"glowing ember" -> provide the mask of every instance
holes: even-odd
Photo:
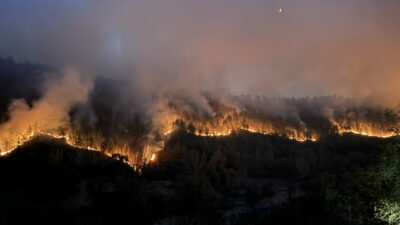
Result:
[[[152,158],[151,156],[150,161],[154,161],[156,159],[156,155],[154,154],[152,154]]]
[[[12,150],[8,150],[10,151],[1,152],[0,155],[3,156],[8,154],[12,152]]]
[[[172,129],[167,130],[165,133],[164,131],[164,136],[171,134],[174,130]]]
[[[340,134],[341,135],[345,133],[351,133],[359,135],[372,137],[387,138],[393,137],[399,135],[399,133],[393,131],[393,130],[386,128],[386,130],[384,126],[379,126],[369,123],[363,123],[361,122],[357,123],[353,121],[340,121],[340,122],[331,120],[333,121],[330,121],[337,127],[339,135]]]

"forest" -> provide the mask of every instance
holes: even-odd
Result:
[[[267,136],[248,133],[239,133],[229,137],[219,138],[199,137],[184,131],[176,131],[155,162],[145,166],[139,171],[134,171],[116,156],[109,158],[100,152],[92,152],[70,147],[61,140],[45,136],[36,138],[0,160],[0,170],[2,174],[0,213],[0,224],[18,224],[31,221],[45,221],[60,224],[119,224],[128,219],[137,224],[360,224],[399,224],[399,202],[400,142],[397,138],[383,139],[349,135],[328,137],[322,141],[301,143],[277,136]]]
[[[131,0],[127,1],[69,0],[0,0],[0,225],[40,224],[81,225],[110,225],[127,224],[150,225],[400,225],[400,0],[185,0]]]
[[[138,146],[149,129],[138,115],[122,123],[122,109],[113,107],[114,100],[121,97],[118,88],[122,83],[101,77],[96,82],[94,90],[89,97],[97,118],[96,124],[91,125],[88,118],[80,113],[84,106],[77,105],[69,112],[72,131],[76,138],[77,147],[71,146],[64,136],[56,137],[40,134],[22,144],[9,154],[0,158],[1,183],[0,188],[0,224],[17,224],[34,222],[60,224],[121,224],[128,220],[135,224],[178,225],[189,224],[351,224],[400,224],[400,179],[400,139],[395,136],[389,138],[371,137],[348,133],[339,133],[335,130],[327,132],[316,140],[299,141],[278,133],[264,134],[239,129],[226,136],[198,136],[194,125],[178,119],[173,123],[174,127],[154,160],[133,168],[126,163],[132,155],[127,155],[130,146]],[[31,108],[43,96],[39,84],[49,76],[58,76],[52,73],[58,69],[41,64],[27,62],[17,63],[11,57],[0,59],[1,84],[0,112],[2,124],[10,119],[8,106],[15,98],[23,98]],[[305,120],[322,130],[327,123],[326,119],[309,113],[322,102],[333,101],[338,97],[321,97],[312,99],[287,100],[302,109]],[[391,124],[390,128],[398,133],[399,115],[391,110],[386,110],[382,115],[369,110],[366,118],[384,117],[384,124]],[[87,151],[85,146],[89,146],[98,141],[101,147],[96,151]],[[249,103],[251,99],[243,95],[240,101]],[[109,148],[120,149],[110,155]],[[60,129],[61,135],[68,130]]]

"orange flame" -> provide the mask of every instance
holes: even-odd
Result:
[[[236,131],[240,130],[263,135],[271,135],[275,134],[289,138],[300,142],[311,141],[315,142],[320,138],[316,131],[310,130],[305,126],[295,127],[286,124],[278,127],[267,121],[263,121],[246,117],[240,117],[228,114],[224,115],[220,115],[220,119],[192,119],[181,117],[177,114],[174,114],[166,119],[167,122],[161,126],[161,132],[166,140],[172,132],[178,128],[176,122],[179,118],[186,123],[192,126],[191,130],[187,130],[198,136],[211,137],[219,137],[232,135]],[[351,133],[370,137],[389,138],[400,134],[386,128],[382,125],[377,125],[370,122],[350,121],[338,121],[332,120],[331,122],[337,129],[338,134]],[[0,156],[6,156],[17,148],[38,135],[45,135],[64,140],[66,144],[76,148],[85,149],[93,151],[102,151],[99,146],[94,145],[90,146],[81,144],[69,134],[57,134],[56,132],[44,131],[38,129],[22,135],[17,135],[13,140],[7,141],[8,148],[0,152]],[[145,145],[141,154],[137,153],[131,153],[134,157],[125,162],[134,168],[140,169],[142,165],[156,161],[156,153],[164,148],[164,141],[153,142]],[[102,153],[109,157],[113,157],[113,152],[118,152],[118,149],[112,149]],[[142,159],[139,162],[134,159]]]

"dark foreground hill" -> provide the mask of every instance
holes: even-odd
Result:
[[[240,133],[230,137],[216,138],[205,138],[177,131],[166,144],[165,150],[157,154],[157,162],[143,167],[141,175],[121,161],[110,158],[100,152],[89,151],[70,147],[61,140],[48,137],[38,137],[5,157],[0,158],[0,224],[46,223],[59,224],[261,224],[385,224],[398,218],[396,207],[400,194],[400,154],[396,139],[367,138],[351,135],[327,137],[319,142],[309,142],[301,143],[275,136]]]
[[[0,188],[0,224],[19,224],[32,221],[49,222],[56,224],[95,224],[99,221],[104,221],[104,217],[117,215],[115,210],[124,202],[117,199],[123,198],[124,192],[120,190],[135,180],[134,173],[130,167],[124,163],[108,157],[100,152],[90,151],[76,148],[66,145],[64,140],[43,136],[34,139],[5,157],[0,158],[1,183]],[[132,194],[136,190],[131,190]]]

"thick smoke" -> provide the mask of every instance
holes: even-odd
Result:
[[[199,99],[199,91],[206,90],[220,94],[221,90],[238,94],[257,94],[275,97],[299,97],[329,95],[337,95],[353,98],[372,97],[386,104],[397,104],[400,94],[397,88],[399,84],[400,36],[398,7],[400,3],[395,0],[357,0],[353,1],[331,0],[324,1],[310,0],[224,1],[183,1],[179,0],[165,1],[68,1],[58,2],[42,0],[28,2],[20,0],[8,0],[0,2],[0,30],[1,36],[0,51],[3,56],[11,55],[19,59],[44,62],[61,67],[70,64],[103,75],[131,80],[131,91],[126,91],[127,95],[145,97],[161,92],[191,96]],[[282,6],[283,13],[276,12]],[[201,99],[195,103],[203,104]]]
[[[316,131],[331,130],[337,121],[352,119],[361,122],[375,120],[384,121],[386,107],[397,108],[400,101],[400,66],[400,35],[398,10],[400,3],[396,0],[326,0],[270,0],[260,1],[224,0],[186,1],[182,0],[160,1],[155,0],[119,1],[61,1],[40,0],[27,2],[22,0],[6,0],[0,2],[0,56],[13,56],[17,59],[44,62],[60,68],[71,65],[88,74],[97,74],[87,80],[93,79],[94,85],[93,91],[88,94],[90,85],[82,84],[86,88],[82,95],[75,90],[77,83],[64,90],[72,100],[61,104],[46,91],[42,98],[32,106],[19,100],[10,105],[10,120],[1,126],[2,134],[15,126],[17,133],[28,127],[19,126],[16,115],[22,115],[33,124],[49,121],[49,129],[64,124],[68,119],[72,126],[89,132],[101,130],[101,135],[117,143],[122,139],[134,140],[132,146],[137,146],[143,139],[158,139],[173,121],[183,116],[188,124],[205,118],[208,124],[230,123],[219,119],[224,112],[251,118],[281,122],[286,126]],[[49,99],[59,104],[45,104]],[[240,122],[240,126],[247,126],[248,121]],[[59,91],[49,86],[48,91]],[[54,111],[53,106],[64,112]],[[120,149],[130,148],[123,144]],[[48,109],[50,114],[40,112]]]
[[[9,107],[9,120],[0,126],[0,144],[2,150],[9,150],[13,144],[17,143],[22,140],[31,131],[40,131],[47,132],[56,130],[62,127],[68,126],[69,122],[70,122],[69,113],[72,107],[79,103],[85,103],[92,86],[90,82],[84,80],[79,72],[72,69],[67,69],[63,71],[60,79],[51,78],[42,86],[43,94],[40,100],[34,102],[32,107],[29,106],[24,99],[17,99],[13,100]]]

